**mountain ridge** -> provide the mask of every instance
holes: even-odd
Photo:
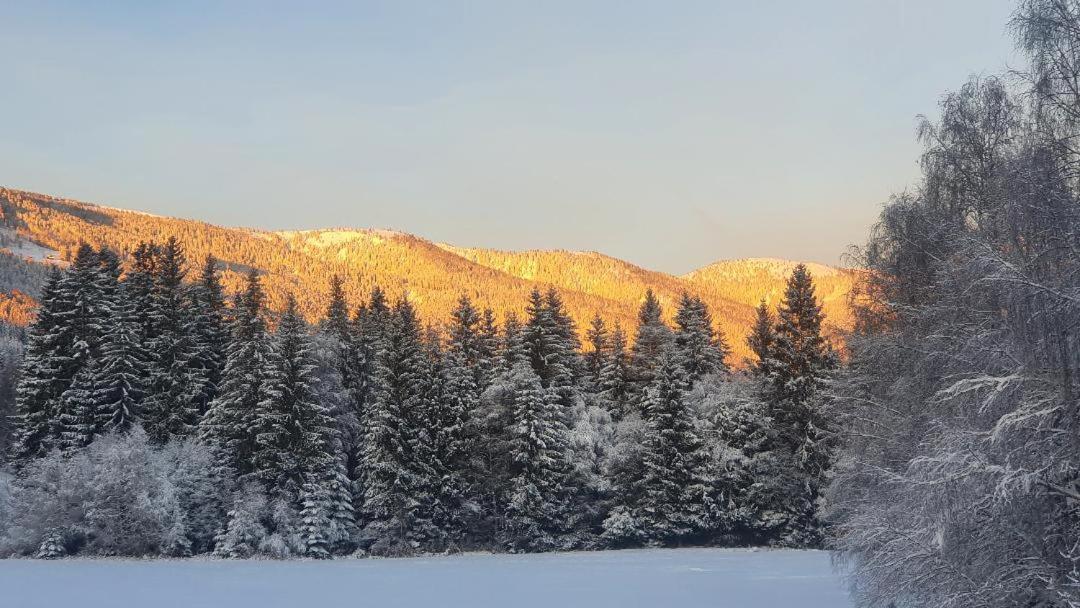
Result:
[[[8,257],[16,257],[18,251],[57,252],[54,257],[66,260],[81,241],[129,253],[140,240],[180,239],[187,249],[192,269],[209,253],[223,262],[223,281],[227,289],[238,290],[244,272],[251,267],[263,273],[271,308],[280,309],[289,294],[296,295],[301,311],[312,321],[320,316],[327,300],[329,276],[340,275],[353,306],[362,301],[373,286],[379,285],[392,297],[409,296],[425,321],[434,324],[444,321],[461,294],[470,296],[480,307],[491,307],[500,319],[508,312],[523,313],[528,293],[535,287],[559,289],[581,331],[595,312],[632,332],[637,309],[647,289],[655,290],[670,320],[682,291],[701,297],[712,309],[717,326],[725,333],[737,361],[748,354],[744,341],[758,299],[776,303],[789,270],[798,262],[773,258],[748,258],[717,261],[680,276],[652,270],[600,252],[547,249],[512,251],[451,245],[401,231],[375,228],[336,228],[276,231],[219,226],[198,220],[159,215],[0,187],[0,224],[19,239],[0,242]],[[818,284],[830,332],[836,338],[851,324],[845,300],[857,272],[808,262]],[[34,294],[26,285],[0,285],[0,291],[9,294],[16,290]],[[26,264],[42,265],[40,258]]]

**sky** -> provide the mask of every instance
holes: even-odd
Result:
[[[565,1],[207,2],[0,2],[0,185],[217,224],[272,229],[367,227],[394,229],[465,247],[595,250],[676,275],[724,258],[771,257],[837,263],[850,245],[862,242],[884,201],[917,180],[916,116],[934,115],[939,99],[974,74],[990,74],[1018,64],[1007,27],[1014,0]]]

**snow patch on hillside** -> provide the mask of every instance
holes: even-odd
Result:
[[[777,278],[786,279],[800,262],[776,258],[746,258],[742,259],[720,260],[682,276],[686,279],[693,279],[697,277],[711,277],[740,278],[758,274],[765,274]],[[840,270],[834,267],[814,262],[802,262],[814,277],[833,276],[839,274]]]
[[[377,245],[390,240],[407,236],[404,232],[385,229],[328,229],[326,230],[311,230],[279,231],[274,233],[290,241],[298,242],[308,246],[319,248],[328,248],[358,241],[365,241],[370,244]]]
[[[55,263],[60,259],[57,251],[47,248],[22,237],[15,231],[9,228],[0,228],[0,248],[8,251],[13,254],[35,262],[44,263]]]

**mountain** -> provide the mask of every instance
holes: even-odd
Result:
[[[534,286],[558,288],[581,329],[597,311],[610,323],[618,322],[631,333],[636,323],[636,311],[648,288],[656,291],[670,319],[682,291],[698,295],[707,302],[739,361],[748,354],[744,339],[759,299],[776,304],[795,262],[769,259],[723,260],[680,277],[652,271],[600,253],[551,250],[517,252],[458,247],[399,232],[368,229],[342,229],[275,232],[216,226],[198,221],[158,216],[0,187],[0,316],[15,324],[26,324],[47,264],[63,264],[82,241],[128,253],[141,241],[177,237],[184,245],[193,269],[209,253],[221,260],[226,270],[222,279],[228,290],[239,290],[243,274],[253,267],[263,274],[271,308],[280,308],[291,292],[308,319],[320,317],[327,299],[329,276],[341,275],[352,303],[359,303],[377,283],[393,298],[408,295],[425,321],[435,324],[445,320],[461,294],[467,294],[481,307],[491,307],[500,319],[509,311],[523,312],[528,293]],[[810,263],[833,335],[851,325],[845,299],[856,277],[856,272]]]

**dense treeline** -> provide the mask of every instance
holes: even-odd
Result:
[[[730,349],[704,301],[684,293],[670,325],[655,294],[647,293],[633,335],[598,316],[580,333],[558,292],[533,290],[520,317],[510,312],[502,324],[463,295],[445,324],[424,327],[408,298],[391,300],[376,286],[362,302],[350,301],[340,279],[333,278],[319,323],[309,326],[290,299],[281,314],[270,314],[259,274],[248,272],[243,290],[228,303],[213,257],[191,272],[181,241],[172,238],[163,244],[141,243],[125,262],[107,248],[80,247],[68,268],[54,270],[46,282],[18,375],[9,475],[0,475],[0,552],[48,557],[71,554],[328,556],[358,552],[385,555],[483,548],[514,551],[692,544],[815,546],[821,543],[820,495],[834,446],[824,413],[824,383],[836,366],[836,356],[821,335],[822,316],[808,270],[797,267],[775,312],[762,303],[750,347],[755,354],[749,374],[729,369]]]
[[[1075,0],[1023,0],[1012,24],[1021,52],[1031,60],[1027,70],[1013,74],[1015,87],[996,77],[974,78],[942,100],[940,120],[922,125],[922,179],[918,187],[893,199],[885,208],[860,259],[871,271],[857,296],[858,332],[850,341],[850,366],[835,389],[838,426],[846,431],[829,495],[836,526],[836,544],[850,563],[857,600],[865,606],[1005,607],[1080,606],[1080,418],[1077,410],[1080,373],[1080,155],[1076,146],[1080,132],[1080,3]]]

